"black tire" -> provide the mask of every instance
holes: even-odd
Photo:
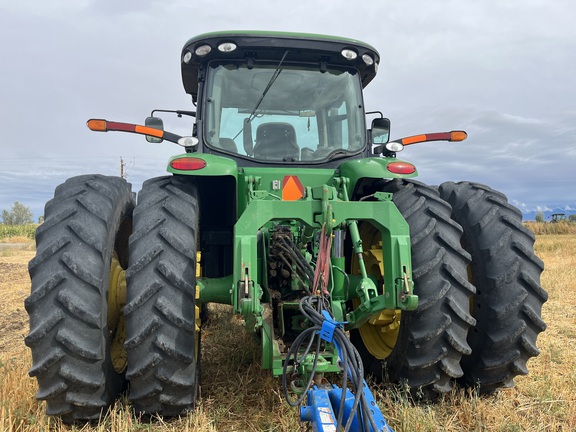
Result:
[[[359,332],[353,332],[353,341],[358,348],[368,372],[382,381],[407,385],[414,396],[424,399],[432,399],[453,389],[453,380],[463,375],[460,363],[462,356],[470,354],[471,350],[466,340],[468,329],[476,323],[469,313],[469,304],[474,288],[463,275],[469,262],[469,255],[460,245],[462,230],[450,217],[450,206],[440,198],[436,189],[416,181],[397,179],[378,183],[373,191],[393,192],[393,201],[405,218],[410,228],[414,293],[418,295],[418,306],[415,311],[402,312],[397,340],[388,357],[381,359],[376,358],[368,352]]]
[[[122,178],[90,175],[72,178],[56,188],[54,198],[45,206],[45,221],[36,231],[37,254],[29,263],[29,271],[32,283],[31,294],[24,302],[30,318],[30,332],[25,339],[25,344],[31,348],[33,361],[29,375],[37,378],[39,389],[37,399],[46,401],[47,415],[59,415],[67,424],[76,420],[97,419],[122,391],[125,383],[123,373],[114,369],[111,359],[110,346],[112,329],[108,328],[108,295],[112,255],[116,252],[121,263],[127,264],[127,250],[134,200],[130,185]]]
[[[184,177],[170,176],[148,180],[143,185],[134,214],[134,232],[130,239],[130,256],[127,274],[128,295],[125,313],[127,324],[127,338],[125,346],[128,356],[128,366],[127,377],[130,381],[129,397],[133,403],[135,411],[140,413],[173,416],[184,414],[194,406],[198,383],[197,321],[195,308],[198,213],[197,191],[192,179]]]
[[[514,376],[528,374],[526,363],[529,359],[539,354],[536,344],[537,335],[547,328],[541,317],[542,304],[547,300],[547,294],[540,285],[540,275],[544,268],[543,263],[534,253],[534,234],[522,225],[522,215],[518,209],[509,204],[505,195],[481,184],[466,182],[446,182],[439,187],[440,195],[453,206],[453,217],[464,229],[462,244],[471,255],[471,280],[477,289],[473,302],[473,315],[477,322],[476,326],[469,332],[468,341],[472,349],[472,354],[462,360],[464,375],[460,382],[467,386],[479,386],[480,392],[486,394],[492,393],[499,388],[512,386]]]

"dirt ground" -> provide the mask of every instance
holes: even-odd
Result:
[[[28,262],[35,254],[35,250],[5,250],[0,253],[0,330],[0,353],[5,357],[21,354],[24,343],[24,338],[28,332],[28,317],[24,307],[24,300],[30,293],[30,281],[28,273]]]

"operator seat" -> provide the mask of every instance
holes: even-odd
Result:
[[[238,153],[237,146],[234,140],[231,138],[220,137],[219,140],[217,147],[219,147],[226,151],[234,153]]]
[[[274,122],[259,124],[256,133],[256,140],[254,148],[254,157],[257,159],[283,161],[299,160],[299,156],[300,150],[296,140],[296,135],[294,127],[290,123]]]

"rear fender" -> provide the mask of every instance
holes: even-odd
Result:
[[[347,161],[339,165],[340,175],[350,179],[348,186],[348,194],[350,197],[354,196],[354,192],[367,180],[371,183],[373,179],[391,178],[410,178],[417,177],[418,173],[416,169],[412,174],[399,174],[388,171],[387,165],[393,162],[406,162],[396,158],[374,157]]]
[[[229,276],[232,272],[233,260],[233,232],[238,212],[237,207],[237,194],[238,166],[234,160],[216,155],[199,153],[185,153],[171,158],[168,164],[167,171],[177,176],[187,176],[198,185],[199,205],[199,221],[201,227],[199,231],[199,244],[202,255],[202,277],[211,278],[221,278]],[[173,166],[173,162],[184,158],[194,159],[194,163],[188,165],[194,169],[177,169]]]
[[[236,162],[229,158],[210,154],[198,153],[186,153],[178,155],[172,157],[169,161],[167,169],[168,172],[179,175],[200,176],[232,176],[236,181],[238,176],[238,167]],[[189,170],[177,169],[173,167],[173,163],[178,160],[185,158],[191,158],[205,161],[205,166],[201,168]]]

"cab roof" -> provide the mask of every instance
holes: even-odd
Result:
[[[186,93],[191,94],[195,102],[198,91],[198,82],[205,64],[212,60],[223,60],[252,62],[259,61],[280,62],[285,54],[284,63],[297,63],[352,67],[360,73],[363,88],[375,77],[380,58],[378,51],[368,44],[357,40],[327,35],[302,33],[262,31],[221,31],[198,35],[187,41],[182,50],[181,62],[183,83]],[[350,50],[354,58],[346,57],[342,54],[343,50]],[[221,51],[218,47],[225,43],[229,44],[226,51]],[[232,43],[236,48],[229,52]],[[202,51],[208,52],[202,55]]]

